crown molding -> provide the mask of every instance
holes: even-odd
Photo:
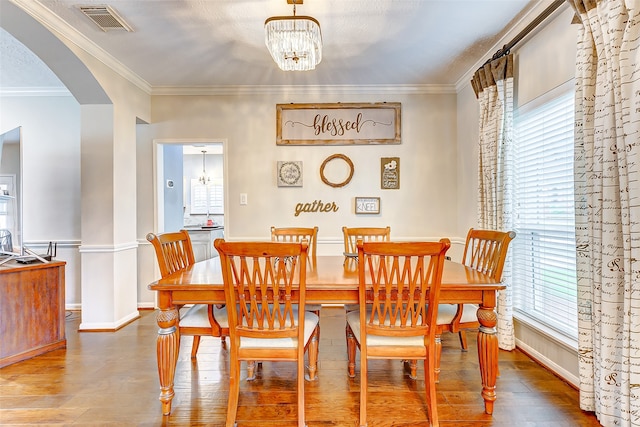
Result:
[[[456,87],[452,85],[379,85],[357,86],[353,85],[331,86],[314,85],[306,86],[251,85],[235,86],[157,86],[152,88],[151,96],[189,96],[222,95],[230,96],[237,95],[279,95],[285,94],[300,95],[353,94],[414,95],[421,94],[456,94]]]
[[[66,87],[52,87],[12,87],[10,88],[0,87],[0,96],[5,97],[24,97],[31,96],[35,97],[40,96],[49,96],[53,97],[66,96],[72,97],[73,96]]]
[[[114,57],[98,46],[74,28],[60,18],[43,5],[37,0],[9,0],[12,2],[56,35],[61,41],[70,43],[78,47],[133,84],[147,94],[151,94],[151,85],[128,68]]]

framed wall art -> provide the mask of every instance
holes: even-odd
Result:
[[[380,214],[380,197],[355,197],[355,214]]]
[[[302,187],[303,183],[303,174],[302,161],[277,161],[277,183],[278,187]]]
[[[381,160],[381,189],[400,189],[400,161],[399,157],[382,157]]]
[[[343,145],[366,144],[401,144],[401,104],[397,102],[383,103],[357,103],[305,104],[276,104],[276,145]]]

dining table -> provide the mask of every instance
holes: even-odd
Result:
[[[174,394],[174,380],[180,345],[180,335],[178,331],[179,314],[178,307],[187,304],[225,304],[225,294],[220,259],[216,257],[194,263],[186,268],[150,284],[147,288],[157,292],[157,323],[159,327],[157,341],[157,359],[160,387],[160,397],[163,415],[169,415]],[[505,285],[498,283],[488,275],[460,263],[447,260],[444,267],[440,292],[440,303],[461,304],[478,304],[477,316],[480,324],[477,341],[480,374],[485,410],[486,414],[492,414],[496,396],[496,382],[498,370],[498,342],[496,332],[497,316],[495,311],[497,291],[504,289]],[[306,279],[306,302],[310,304],[358,304],[358,286],[357,262],[353,257],[337,256],[318,256],[307,268]]]

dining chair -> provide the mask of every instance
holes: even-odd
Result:
[[[318,227],[316,226],[310,228],[300,227],[283,227],[277,228],[273,226],[271,228],[271,241],[288,242],[300,242],[305,238],[308,242],[308,248],[307,259],[312,268],[315,268],[316,264],[317,235],[318,231]]]
[[[371,241],[390,241],[390,227],[365,227],[351,228],[344,226],[346,227],[342,227],[344,243],[344,250],[343,254],[345,257],[344,268],[354,273],[357,268],[357,247],[356,245],[358,238],[366,242]],[[349,311],[358,309],[358,305],[345,305],[345,309]]]
[[[504,232],[493,230],[483,230],[471,228],[468,232],[462,258],[462,264],[488,275],[497,282],[501,281],[504,266],[509,245],[516,235],[513,231]],[[462,349],[467,351],[467,343],[465,329],[476,329],[480,326],[476,313],[478,308],[477,304],[440,304],[438,311],[438,324],[441,332],[458,333]]]
[[[358,263],[357,260],[357,241],[361,240],[365,242],[369,242],[390,241],[390,226],[382,227],[358,227],[352,228],[344,226],[342,227],[344,243],[344,250],[343,254],[345,258],[343,266],[351,272],[356,272]],[[345,304],[345,310],[347,313],[351,311],[357,311],[359,307],[357,304]],[[348,326],[345,331],[347,342],[350,338]],[[352,355],[347,355],[355,358],[355,353]]]
[[[318,227],[316,226],[310,228],[300,227],[283,227],[277,228],[273,226],[271,228],[271,240],[279,242],[300,242],[305,238],[308,242],[307,263],[313,272],[317,267],[317,260],[316,256]],[[320,316],[321,304],[305,304],[305,310],[315,313],[318,316]],[[320,327],[318,324],[318,337],[318,341],[320,337]]]
[[[358,241],[359,310],[347,313],[347,327],[353,332],[347,344],[354,351],[349,351],[349,355],[355,355],[356,347],[360,349],[360,426],[367,426],[367,409],[368,365],[370,359],[424,360],[426,403],[430,424],[437,427],[438,421],[435,382],[435,340],[437,329],[437,309],[445,255],[450,246],[449,239],[442,239],[438,242],[368,242]],[[349,372],[355,365],[355,356],[349,362]]]
[[[318,316],[298,307],[304,307],[306,291],[306,263],[308,244],[307,240],[297,243],[263,242],[228,242],[217,238],[213,244],[220,254],[225,294],[229,317],[230,331],[230,387],[226,423],[227,427],[234,426],[239,398],[241,361],[261,360],[297,362],[297,404],[298,426],[305,426],[304,395],[304,351],[308,351],[310,369],[314,369],[317,364],[317,340],[315,335],[319,321]]]
[[[345,226],[342,227],[344,242],[344,252],[345,260],[350,257],[354,259],[357,255],[357,240],[361,239],[366,242],[371,241],[390,241],[390,226],[384,227],[366,227],[350,228]]]
[[[208,304],[194,304],[190,306],[179,306],[179,320],[178,325],[180,334],[193,336],[193,342],[191,354],[191,358],[195,358],[199,347],[201,336],[219,336],[225,343],[225,337],[229,335],[228,321],[226,308]],[[161,277],[164,278],[178,271],[183,270],[196,262],[189,233],[185,230],[158,234],[148,233],[146,238],[154,247]]]
[[[509,245],[516,235],[513,231],[504,232],[493,230],[484,230],[469,228],[462,257],[462,263],[476,270],[489,275],[495,282],[500,282]],[[437,358],[436,363],[435,381],[439,381],[440,363],[442,349],[441,336],[442,332],[458,333],[462,351],[467,351],[466,329],[478,329],[480,325],[477,316],[478,305],[474,304],[440,304],[438,310],[438,333],[436,339]],[[415,370],[413,361],[410,369]]]

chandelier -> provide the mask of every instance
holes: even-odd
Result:
[[[208,184],[210,182],[210,178],[206,173],[205,163],[206,155],[206,150],[202,150],[202,154],[203,160],[202,158],[203,168],[202,174],[199,178],[199,182],[204,185]]]
[[[287,0],[287,4],[293,4],[293,16],[276,16],[268,18],[265,22],[265,42],[272,57],[281,70],[288,71],[304,71],[313,70],[322,58],[322,38],[319,21],[310,16],[296,16],[296,4],[302,4],[304,0]]]

